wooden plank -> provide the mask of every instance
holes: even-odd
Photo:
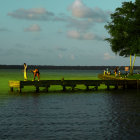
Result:
[[[20,81],[9,81],[9,87],[15,87],[19,88],[20,86]]]

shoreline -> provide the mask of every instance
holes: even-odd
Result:
[[[115,66],[61,66],[45,65],[28,65],[28,69],[32,69],[36,68],[40,69],[53,70],[104,70],[108,68],[109,70],[113,70],[117,67]],[[23,69],[23,65],[0,65],[0,69]],[[118,66],[120,70],[124,70],[126,66]],[[140,70],[140,66],[134,66],[135,71],[136,70]],[[128,65],[127,67],[129,67]]]

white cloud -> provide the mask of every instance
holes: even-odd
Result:
[[[29,27],[24,29],[25,32],[37,32],[41,31],[41,29],[39,25],[35,24],[34,24]]]
[[[69,10],[71,10],[73,16],[80,18],[82,18],[87,16],[93,11],[85,5],[83,3],[81,0],[75,0],[75,1],[69,8]]]
[[[104,53],[104,60],[116,59],[115,58],[115,56],[112,56],[108,53]]]
[[[91,20],[87,19],[82,20],[80,19],[81,20],[73,18],[69,18],[68,21],[67,27],[73,28],[77,28],[75,29],[82,31],[89,30],[94,24],[95,23]]]
[[[103,38],[97,36],[90,32],[79,32],[75,30],[72,30],[67,32],[67,36],[70,38],[82,40],[103,40]]]
[[[103,10],[99,8],[95,8],[93,9],[86,6],[82,1],[83,0],[75,0],[73,4],[67,9],[70,11],[71,11],[73,16],[77,18],[87,18],[91,19],[95,22],[104,22],[108,21],[109,12],[107,11],[103,11]]]
[[[67,34],[68,37],[76,39],[80,39],[81,37],[80,33],[78,31],[72,30],[73,31],[68,31]]]
[[[96,36],[92,33],[85,33],[83,36],[84,39],[87,40],[92,40],[96,38]]]
[[[20,9],[19,9],[15,11],[8,13],[8,17],[9,16],[19,19],[23,19],[34,20],[49,20],[55,15],[53,13],[48,11],[44,8],[37,8],[27,9],[29,10],[22,8]]]

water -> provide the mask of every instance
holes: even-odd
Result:
[[[0,82],[1,86],[0,97],[0,139],[11,140],[77,140],[86,140],[84,139],[93,140],[100,140],[104,139],[109,140],[140,140],[140,95],[139,91],[135,90],[109,90],[111,91],[104,90],[85,92],[84,91],[72,93],[70,92],[66,93],[58,92],[42,93],[38,94],[34,93],[12,94],[8,92],[8,80],[18,80],[23,78],[23,73],[18,70],[1,70],[0,77],[1,77]],[[98,71],[41,71],[42,78],[47,79],[59,79],[63,76],[67,79],[77,78],[80,79],[84,79],[87,77],[93,79],[97,76]],[[29,74],[30,78],[33,76]]]

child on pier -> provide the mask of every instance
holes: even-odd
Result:
[[[34,81],[36,76],[38,77],[38,82],[40,79],[40,73],[38,69],[34,69],[36,70],[31,70],[32,73],[33,71],[34,77]]]

